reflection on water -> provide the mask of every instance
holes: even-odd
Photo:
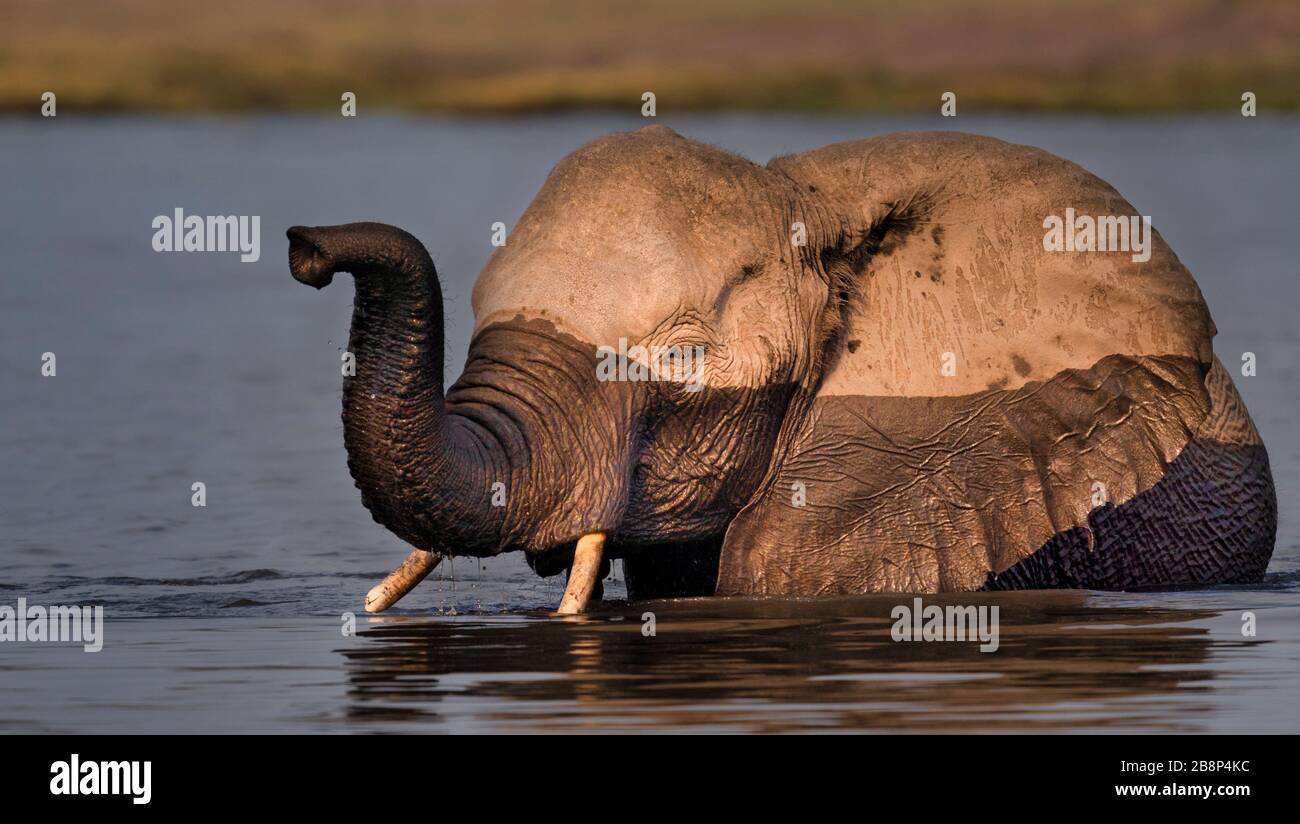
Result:
[[[386,619],[361,632],[365,642],[343,649],[349,686],[347,713],[349,720],[478,729],[563,731],[657,729],[780,731],[842,729],[899,731],[1136,729],[1192,732],[1213,702],[1200,699],[1216,676],[1207,664],[1216,654],[1270,642],[1211,632],[1211,609],[1090,608],[1086,594],[1062,592],[967,598],[960,603],[1001,605],[1001,647],[996,653],[980,653],[977,643],[901,643],[891,640],[893,596],[820,601],[695,601],[608,607],[588,617],[561,620],[539,615],[452,620]],[[641,611],[656,611],[656,636],[643,636]]]
[[[719,600],[604,604],[590,616],[562,620],[542,611],[361,617],[359,635],[343,636],[339,616],[107,619],[103,653],[84,654],[77,645],[0,644],[0,676],[6,699],[0,709],[0,732],[52,733],[576,731],[898,731],[1300,732],[1300,607],[1289,587],[1125,596],[1075,592],[984,594],[968,602],[1000,606],[1000,647],[980,654],[977,643],[893,642],[889,611],[904,598],[874,597],[823,601]],[[643,636],[641,615],[656,613],[656,635]],[[1244,614],[1256,617],[1258,636],[1242,637]]]

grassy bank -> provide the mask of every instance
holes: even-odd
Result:
[[[1149,111],[1236,109],[1243,90],[1257,93],[1262,111],[1300,108],[1300,6],[1293,0],[1113,0],[1003,0],[982,3],[936,0],[840,2],[836,0],[685,0],[663,3],[615,3],[590,0],[453,0],[427,3],[410,0],[232,0],[218,4],[130,0],[7,0],[0,35],[0,110],[36,112],[42,91],[56,91],[61,110],[128,111],[337,110],[342,91],[355,91],[362,109],[504,112],[592,107],[638,109],[643,91],[655,91],[660,113],[695,109],[882,110],[934,110],[943,91],[957,92],[959,109]]]

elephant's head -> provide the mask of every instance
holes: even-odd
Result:
[[[441,295],[432,262],[421,244],[403,231],[375,223],[289,230],[293,276],[321,288],[337,270],[354,274],[357,292],[350,344],[357,375],[345,379],[344,418],[349,467],[374,518],[417,547],[441,553],[487,555],[520,548],[544,575],[577,563],[593,576],[602,554],[583,551],[582,536],[607,536],[602,557],[625,557],[630,588],[655,595],[714,591],[719,559],[726,591],[772,591],[794,575],[791,551],[806,536],[823,543],[807,591],[833,591],[852,555],[860,560],[847,589],[883,588],[895,579],[966,575],[964,560],[950,571],[914,563],[911,573],[862,563],[860,523],[918,525],[904,500],[936,482],[939,457],[902,456],[922,408],[898,398],[955,404],[953,446],[983,424],[972,398],[1015,391],[1119,353],[1170,358],[1169,372],[1208,364],[1210,327],[1198,290],[1158,237],[1146,294],[1118,287],[1098,292],[1127,263],[1113,259],[1089,268],[1043,255],[1041,222],[1055,195],[1070,190],[1075,207],[1127,205],[1098,179],[1045,153],[965,135],[902,136],[834,147],[761,166],[657,126],[599,139],[563,159],[480,276],[473,293],[475,330],[464,372],[443,397]],[[1199,412],[1193,398],[1167,415],[1141,452],[1155,462]],[[1062,506],[1061,512],[1037,511],[1019,529],[1050,537],[1078,507]],[[1116,488],[1135,495],[1143,479],[1116,475]],[[842,398],[884,399],[886,422],[872,403],[844,405]],[[823,527],[801,523],[805,507]]]

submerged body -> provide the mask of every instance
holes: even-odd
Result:
[[[542,575],[569,569],[580,538],[590,535],[565,602],[580,611],[603,560],[622,556],[632,596],[707,594],[816,595],[1041,587],[1152,588],[1259,580],[1272,552],[1277,510],[1266,452],[1227,373],[1212,352],[1213,325],[1194,280],[1155,231],[1140,252],[1050,248],[1043,228],[1064,212],[1131,219],[1138,214],[1113,188],[1073,164],[1029,147],[955,133],[906,134],[841,144],[759,165],[655,127],[599,139],[564,159],[481,275],[473,293],[476,327],[464,375],[442,396],[441,293],[428,252],[406,232],[377,224],[290,230],[292,271],[299,280],[320,287],[338,270],[355,274],[358,292],[350,343],[358,374],[345,380],[344,421],[350,468],[375,519],[421,550],[484,555],[520,548]],[[600,369],[611,350],[628,359],[675,349],[701,353],[691,380],[637,380],[638,369]]]

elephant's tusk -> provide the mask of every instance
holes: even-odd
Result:
[[[578,540],[564,595],[558,609],[558,613],[564,615],[581,613],[585,610],[596,583],[601,565],[605,538],[605,533],[592,533],[583,536]]]
[[[437,552],[416,549],[392,572],[387,575],[384,580],[369,591],[365,598],[364,605],[367,612],[374,613],[383,611],[393,605],[423,580],[439,563],[442,556]]]

